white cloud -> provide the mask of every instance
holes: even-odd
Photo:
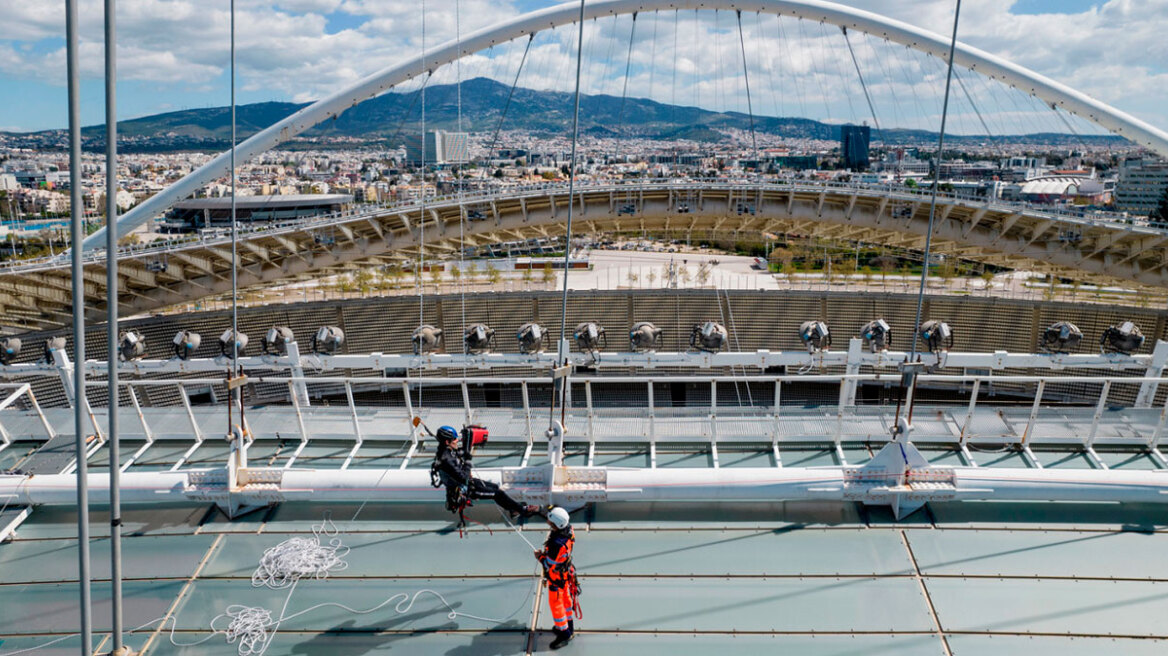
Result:
[[[1011,1],[965,0],[959,39],[1032,69],[1161,125],[1168,126],[1168,40],[1160,33],[1168,15],[1168,0],[1112,0],[1081,13],[1025,16],[1010,14]],[[237,53],[241,88],[302,101],[320,97],[387,66],[417,55],[423,42],[420,0],[240,0],[237,4]],[[855,78],[855,70],[838,29],[813,22],[745,13],[742,17],[754,111],[761,113],[828,115],[837,120],[861,120],[870,114]],[[650,95],[660,101],[746,111],[745,86],[735,13],[646,12],[638,17],[629,94]],[[228,3],[196,0],[122,0],[119,4],[119,73],[122,78],[157,84],[162,97],[173,85],[195,88],[210,84],[225,72],[228,61]],[[943,71],[938,60],[857,33],[850,38],[882,123],[927,126],[938,120]],[[0,0],[6,26],[0,34],[0,73],[8,77],[39,79],[59,86],[64,79],[63,3]],[[957,102],[966,105],[957,115],[961,128],[980,130],[983,122],[996,130],[1058,126],[1031,101],[971,75]],[[589,21],[585,27],[584,90],[619,95],[623,89],[631,16]],[[575,29],[566,27],[535,38],[520,84],[537,88],[570,89],[574,70]],[[952,4],[926,0],[847,0],[850,4],[947,35],[952,25]],[[101,76],[102,2],[80,0],[83,74]],[[523,40],[462,61],[463,78],[484,75],[511,83]],[[464,35],[519,13],[513,0],[460,0],[459,28]],[[428,0],[425,13],[426,43],[430,47],[455,37],[455,2]],[[329,33],[330,12],[339,12],[354,27]],[[435,83],[456,80],[453,66],[437,71]]]

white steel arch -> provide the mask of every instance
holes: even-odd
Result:
[[[449,41],[406,62],[390,66],[287,117],[240,143],[236,150],[238,158],[251,158],[358,104],[436,68],[495,45],[530,34],[575,22],[580,14],[577,2],[567,2],[486,27],[455,41]],[[585,19],[662,10],[731,10],[767,13],[820,21],[882,38],[948,60],[949,39],[938,34],[870,12],[820,0],[594,0],[585,4]],[[955,53],[955,63],[1032,94],[1050,104],[1082,117],[1168,158],[1168,133],[1128,114],[1051,79],[959,41]],[[118,221],[119,238],[196,191],[202,185],[230,172],[230,152],[225,152],[122,216]],[[86,250],[105,244],[104,229],[88,237],[82,244]]]

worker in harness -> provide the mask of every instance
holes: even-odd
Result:
[[[574,617],[582,617],[578,600],[580,588],[572,558],[574,543],[574,532],[571,526],[568,512],[560,507],[553,507],[545,516],[551,530],[542,550],[535,551],[535,556],[543,566],[545,581],[547,585],[549,605],[554,624],[554,639],[549,648],[556,650],[566,645],[574,636]]]
[[[442,426],[435,435],[439,445],[431,469],[431,481],[434,487],[446,487],[446,507],[449,511],[458,513],[461,521],[465,521],[462,514],[471,501],[479,499],[491,499],[514,519],[521,517],[526,518],[538,511],[537,506],[525,506],[515,501],[495,483],[473,477],[471,461],[472,456],[470,447],[473,441],[473,433],[468,433],[467,439],[461,440],[458,432],[452,426]]]

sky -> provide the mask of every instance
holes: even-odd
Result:
[[[886,127],[937,127],[944,77],[941,61],[870,36],[850,33],[846,42],[838,29],[811,21],[743,13],[741,35],[734,12],[662,12],[589,21],[585,31],[584,91],[623,94],[707,108],[850,122],[868,119]],[[237,101],[310,101],[421,52],[423,15],[427,47],[529,11],[559,3],[548,0],[271,0],[237,0]],[[964,0],[958,39],[1066,84],[1156,125],[1168,129],[1168,41],[1161,32],[1168,19],[1168,0]],[[118,0],[118,117],[123,119],[179,109],[226,105],[229,100],[229,0]],[[0,0],[0,99],[0,130],[23,131],[66,127],[64,4],[63,0]],[[1099,129],[1077,118],[1055,114],[1035,99],[967,70],[959,71],[952,114],[958,131],[1004,134],[1045,130],[1095,132]],[[536,35],[524,67],[517,68],[526,40],[500,45],[435,71],[435,82],[452,82],[481,75],[511,83],[519,69],[521,87],[571,90],[576,30],[563,27]],[[79,0],[80,14],[83,124],[104,121],[102,0]],[[938,0],[840,0],[844,3],[947,35],[952,30],[953,2]],[[847,48],[854,50],[860,76]]]

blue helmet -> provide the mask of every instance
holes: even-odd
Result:
[[[459,437],[458,433],[455,428],[448,426],[443,426],[438,429],[436,436],[437,439],[442,442],[450,442],[458,439]]]

